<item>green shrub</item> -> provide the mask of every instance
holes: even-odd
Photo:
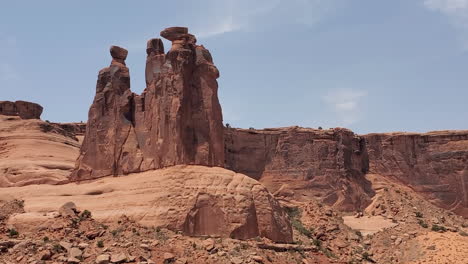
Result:
[[[418,218],[418,224],[422,227],[424,228],[428,228],[427,222],[426,224],[423,220],[419,219]]]
[[[436,224],[433,224],[431,230],[436,232],[440,231],[442,232],[446,232],[447,230],[444,226],[440,226]]]
[[[102,240],[99,240],[97,243],[97,247],[102,248],[104,247],[104,244]]]
[[[312,232],[304,226],[302,222],[298,219],[292,219],[291,222],[292,226],[300,233],[310,238],[312,237]]]
[[[84,219],[91,218],[92,215],[90,211],[88,210],[84,210],[81,214],[81,219]]]
[[[18,237],[19,234],[17,230],[13,228],[12,228],[8,230],[8,236],[11,238]]]

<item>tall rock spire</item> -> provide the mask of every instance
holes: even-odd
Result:
[[[192,164],[224,167],[224,146],[222,113],[217,94],[219,73],[213,62],[209,51],[202,46],[196,45],[196,38],[188,32],[188,28],[176,27],[163,30],[161,36],[173,42],[169,52],[165,54],[161,39],[150,39],[147,44],[147,55],[145,75],[147,87],[140,96],[130,92],[129,70],[124,63],[128,52],[123,48],[111,46],[112,62],[110,66],[101,70],[98,79],[95,98],[90,109],[86,134],[75,169],[71,176],[71,180],[80,180],[91,179],[109,175],[118,175],[149,170],[180,164]]]

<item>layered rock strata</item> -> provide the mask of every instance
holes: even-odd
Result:
[[[9,101],[0,101],[0,115],[14,116],[18,116],[24,119],[40,119],[43,109],[43,107],[38,104],[30,102],[24,101],[17,101],[13,102]]]
[[[374,134],[365,135],[370,163],[370,173],[378,174],[398,180],[423,195],[426,199],[443,208],[451,210],[463,216],[468,218],[468,131],[438,131],[426,133],[396,133]]]
[[[72,180],[83,180],[97,178],[109,175],[118,175],[155,169],[180,164],[194,164],[210,166],[224,166],[224,150],[222,113],[217,94],[218,87],[216,79],[220,76],[214,64],[209,51],[202,46],[196,45],[196,38],[188,32],[187,28],[176,27],[163,30],[160,35],[173,42],[169,52],[165,54],[161,39],[148,40],[145,77],[148,86],[140,96],[131,92],[129,71],[124,62],[128,53],[124,48],[112,46],[110,52],[113,59],[110,66],[102,69],[99,73],[96,89],[96,95],[90,110],[85,136],[75,170],[71,177]]]
[[[366,207],[374,193],[365,177],[368,167],[368,158],[364,139],[345,129],[321,130],[294,127],[284,128],[259,130],[226,128],[225,136],[226,154],[226,168],[245,174],[263,183],[270,191],[275,192],[279,196],[289,197],[301,201],[305,201],[315,197],[339,209],[349,211],[360,210]]]

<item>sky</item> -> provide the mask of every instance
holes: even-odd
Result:
[[[94,0],[66,1],[62,0],[22,1],[0,0],[0,100],[25,100],[40,103],[44,108],[42,119],[57,122],[86,121],[88,110],[94,97],[98,71],[110,64],[109,45],[118,45],[129,49],[127,64],[130,70],[132,92],[141,93],[145,87],[144,75],[146,40],[159,36],[160,31],[169,26],[186,26],[211,53],[220,72],[219,95],[225,122],[233,127],[258,128],[297,126],[317,128],[346,127],[358,133],[401,131],[414,132],[453,129],[468,129],[468,0],[224,0],[120,1]],[[171,44],[164,39],[166,51]]]

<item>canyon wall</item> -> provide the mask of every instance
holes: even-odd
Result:
[[[219,73],[208,50],[196,44],[196,38],[188,32],[188,28],[174,27],[162,31],[161,36],[173,42],[169,52],[165,54],[161,39],[149,39],[147,46],[146,77],[147,87],[141,95],[133,94],[130,89],[130,74],[125,62],[128,52],[123,48],[112,46],[110,52],[113,59],[110,66],[99,71],[95,98],[89,112],[89,117],[83,143],[74,173],[71,176],[71,180],[86,180],[111,175],[119,175],[166,167],[178,164],[192,164],[223,167],[224,163],[224,150],[222,113],[217,94]]]
[[[365,135],[370,163],[370,173],[378,174],[393,178],[407,185],[438,206],[455,212],[468,218],[468,131],[437,131],[423,134],[413,133],[396,133],[374,134]]]
[[[283,128],[259,130],[226,128],[225,133],[226,168],[245,174],[260,181],[272,192],[276,192],[277,197],[286,196],[301,201],[307,201],[313,197],[342,210],[351,211],[365,208],[374,194],[369,182],[364,178],[368,168],[368,159],[364,140],[347,129],[320,130],[295,127]]]

